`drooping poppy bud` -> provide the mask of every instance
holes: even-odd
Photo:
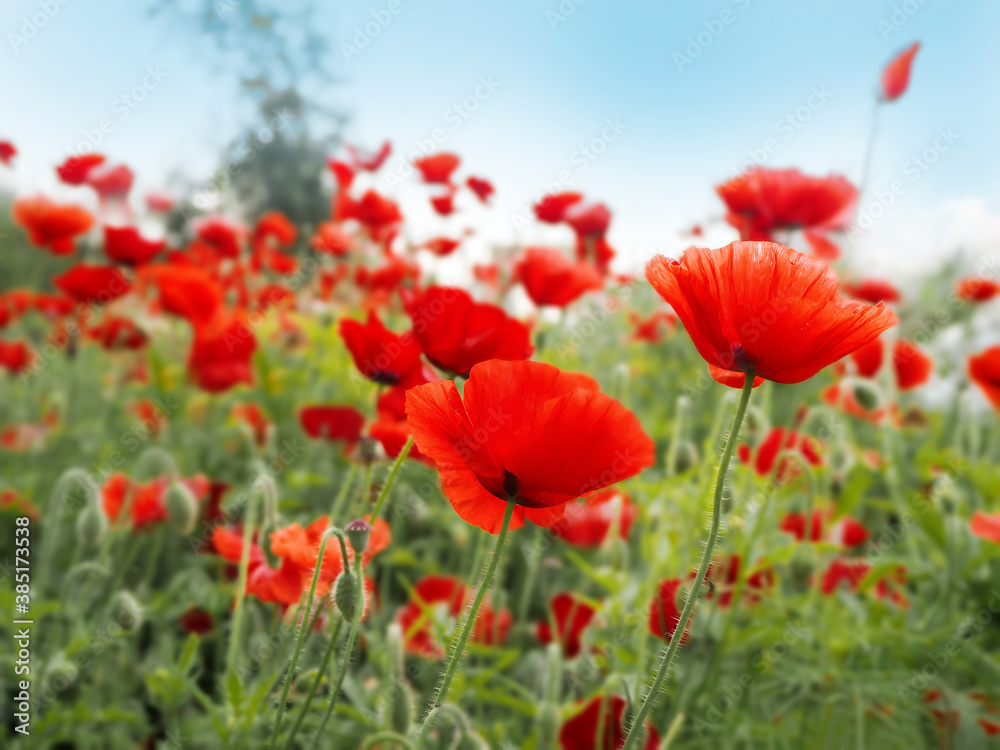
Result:
[[[193,494],[183,482],[175,481],[170,485],[165,494],[164,503],[170,522],[182,534],[187,535],[193,530],[197,520],[198,512],[198,504]]]
[[[107,533],[109,524],[106,514],[94,503],[88,503],[77,518],[76,527],[77,538],[86,549],[93,549],[99,546]]]
[[[893,59],[884,69],[881,78],[881,97],[883,101],[894,101],[904,94],[908,87],[913,60],[920,48],[920,43],[916,42]]]
[[[349,622],[353,622],[357,613],[358,583],[356,577],[346,569],[336,579],[333,592],[333,600],[336,607]]]

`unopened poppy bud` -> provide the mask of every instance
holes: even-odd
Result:
[[[802,547],[796,551],[789,564],[790,576],[794,584],[800,588],[805,588],[809,586],[810,579],[814,571],[814,563],[812,550]]]
[[[90,549],[97,547],[108,533],[109,523],[107,517],[102,508],[92,503],[88,503],[80,513],[77,519],[76,526],[77,537],[84,547]]]
[[[380,444],[375,439],[368,437],[363,437],[358,443],[357,456],[360,463],[366,466],[375,461],[378,455],[378,448]]]
[[[367,522],[362,519],[356,519],[345,526],[345,533],[355,553],[360,554],[364,552],[367,547],[372,528]]]
[[[770,431],[770,421],[761,409],[752,405],[747,408],[743,429],[743,435],[757,433],[766,433]]]
[[[358,585],[356,577],[349,572],[344,571],[340,574],[336,580],[333,592],[333,597],[334,603],[337,608],[348,621],[353,621],[357,611]]]
[[[674,475],[684,474],[692,468],[698,463],[698,451],[695,445],[691,441],[685,440],[681,440],[678,444],[674,457],[674,465],[672,468]]]
[[[171,524],[182,534],[187,535],[193,530],[197,521],[198,509],[197,500],[187,486],[180,482],[176,481],[171,483],[166,492],[164,502]]]
[[[115,622],[121,627],[123,631],[130,632],[137,630],[142,624],[144,618],[143,609],[131,592],[124,590],[118,592],[112,600],[110,611]]]
[[[853,394],[856,400],[861,407],[868,411],[872,411],[878,408],[882,400],[880,392],[876,385],[868,381],[858,380],[853,385]]]

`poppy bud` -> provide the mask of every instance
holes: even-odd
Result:
[[[355,616],[357,612],[357,606],[358,584],[356,577],[349,572],[345,571],[340,574],[336,580],[333,592],[333,597],[334,603],[337,608],[347,620],[353,622]]]
[[[108,531],[109,525],[107,517],[103,510],[93,503],[88,503],[77,518],[76,527],[77,539],[88,549],[93,549],[99,545]]]
[[[51,658],[42,675],[41,683],[58,692],[62,692],[72,687],[79,675],[79,669],[73,661],[67,658],[63,652],[59,652]]]
[[[367,547],[372,528],[367,522],[362,519],[356,519],[348,524],[345,528],[346,535],[355,553],[360,554],[364,552]]]
[[[674,456],[674,466],[671,468],[674,475],[684,474],[698,464],[698,452],[696,447],[691,441],[683,440],[678,443],[677,450]]]
[[[766,433],[770,431],[770,421],[760,408],[753,406],[749,406],[746,413],[743,429],[744,434],[762,433]]]
[[[143,623],[143,611],[141,606],[132,594],[128,591],[122,590],[115,595],[111,603],[111,611],[116,623],[126,632],[136,631]]]
[[[376,460],[378,453],[379,442],[373,438],[367,437],[363,437],[358,443],[357,456],[360,463],[365,466],[369,465]]]
[[[182,534],[187,535],[193,530],[197,520],[198,510],[197,501],[188,487],[181,482],[175,481],[168,488],[165,495],[164,502],[171,524]]]
[[[813,551],[803,546],[794,553],[789,566],[791,579],[794,585],[801,589],[808,588],[810,580],[814,570]]]
[[[859,380],[853,383],[853,393],[856,400],[860,406],[869,411],[873,411],[879,406],[882,401],[880,391],[873,383]]]

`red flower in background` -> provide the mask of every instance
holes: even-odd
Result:
[[[615,695],[594,697],[581,711],[564,722],[560,728],[559,739],[561,750],[618,750],[624,745],[626,734],[622,721],[626,703],[625,699]],[[656,750],[660,743],[660,736],[653,726],[647,721],[645,740],[641,750]]]
[[[1000,513],[992,515],[988,515],[980,511],[976,511],[973,515],[970,521],[970,529],[972,534],[997,544],[1000,544]]]
[[[74,237],[88,231],[94,224],[94,219],[87,211],[78,206],[57,204],[44,197],[18,199],[13,206],[13,219],[28,232],[31,242],[37,246],[48,248],[54,255],[66,255],[75,251]]]
[[[383,385],[400,385],[405,387],[426,381],[422,379],[423,369],[420,361],[421,347],[411,330],[401,335],[388,330],[375,313],[371,311],[365,324],[349,319],[341,320],[339,332],[359,371],[367,378]]]
[[[638,508],[632,501],[629,495],[615,488],[607,488],[588,495],[577,502],[567,504],[564,516],[551,527],[553,534],[573,545],[583,547],[596,547],[601,545],[607,538],[613,527],[617,530],[617,535],[622,539],[627,540],[633,523],[638,515]]]
[[[779,454],[788,451],[797,452],[812,466],[819,466],[822,462],[819,452],[819,444],[817,439],[797,434],[799,433],[779,427],[771,429],[766,438],[757,446],[755,458],[749,446],[745,444],[740,445],[738,452],[741,461],[746,464],[752,463],[755,472],[762,477],[770,476]],[[777,480],[781,481],[800,472],[801,468],[796,462],[784,457],[778,469]]]
[[[873,304],[881,302],[896,303],[900,301],[901,295],[891,282],[881,279],[864,279],[855,284],[846,282],[842,285],[844,293],[851,297]]]
[[[268,435],[272,424],[264,412],[256,403],[235,404],[231,410],[232,417],[243,422],[251,431],[254,437],[254,442],[258,447],[262,447],[266,444]]]
[[[164,521],[168,518],[165,497],[171,482],[168,478],[162,477],[143,484],[133,481],[123,473],[116,473],[109,477],[102,488],[102,506],[105,513],[112,522],[123,522],[122,514],[129,508],[130,524],[137,529]],[[210,484],[202,474],[181,481],[199,503],[206,495]]]
[[[323,439],[329,441],[336,441],[341,440],[353,443],[361,439],[361,431],[365,420],[363,415],[355,408],[346,406],[330,406],[317,405],[304,407],[299,411],[299,421],[304,431],[313,439]]]
[[[334,222],[323,222],[318,226],[316,235],[311,240],[311,246],[318,251],[330,254],[338,257],[347,255],[353,247],[354,241],[351,235],[340,225]]]
[[[412,164],[421,172],[424,182],[434,184],[449,184],[453,173],[460,163],[460,158],[452,153],[443,152],[415,160]]]
[[[530,327],[520,321],[507,316],[503,309],[491,304],[475,302],[469,294],[460,288],[432,286],[420,294],[404,293],[404,302],[420,346],[430,362],[441,369],[466,377],[473,366],[488,359],[521,360],[529,358],[533,352]]]
[[[96,167],[104,163],[106,158],[100,154],[92,153],[68,157],[56,170],[59,179],[66,184],[77,186],[85,184],[88,174]]]
[[[654,445],[633,413],[600,391],[597,382],[585,375],[563,372],[545,363],[489,361],[473,366],[461,398],[452,381],[433,383],[411,389],[406,398],[406,411],[416,446],[439,466],[443,489],[459,516],[491,533],[498,533],[509,497],[516,502],[511,528],[520,527],[525,517],[539,525],[550,526],[562,516],[566,502],[635,475],[655,462]]]
[[[453,253],[460,245],[462,241],[446,237],[435,237],[424,243],[421,247],[428,249],[435,255],[441,257],[445,257]]]
[[[547,223],[560,223],[564,220],[567,209],[572,205],[582,200],[582,194],[574,192],[565,192],[563,193],[545,195],[534,207],[536,217],[541,221]]]
[[[199,268],[175,265],[158,264],[145,267],[139,275],[144,280],[151,280],[158,287],[160,294],[160,303],[165,312],[187,319],[192,325],[204,324],[214,319],[222,308],[224,293],[219,283],[205,271]]]
[[[681,579],[673,578],[663,580],[659,585],[656,594],[650,603],[648,622],[649,630],[654,636],[666,640],[671,638],[680,620],[681,609],[678,605],[677,597],[682,583]],[[680,641],[681,645],[685,645],[689,639],[692,617],[689,621]]]
[[[356,168],[361,170],[370,171],[377,171],[384,163],[391,153],[391,143],[385,140],[377,151],[368,151],[348,144],[347,149]]]
[[[970,357],[968,361],[968,373],[971,381],[977,385],[996,409],[1000,410],[1000,346],[994,346],[975,356]]]
[[[715,188],[728,208],[727,222],[740,231],[741,240],[768,241],[775,229],[841,229],[849,225],[858,193],[856,188],[843,176],[815,177],[805,175],[796,169],[776,170],[756,167]]]
[[[19,373],[28,368],[34,358],[33,354],[25,342],[21,341],[16,341],[12,342],[8,341],[0,340],[0,366],[12,373]]]
[[[431,197],[430,202],[435,212],[442,216],[450,216],[454,211],[454,190],[450,189],[441,195]]]
[[[133,184],[134,174],[126,165],[113,166],[100,165],[86,171],[85,183],[93,188],[102,201],[115,200],[122,200],[127,196]]]
[[[864,543],[869,537],[868,530],[860,523],[851,517],[845,517],[829,528],[828,521],[832,516],[832,509],[827,510],[815,509],[812,514],[809,532],[810,542],[817,542],[826,539],[832,543],[848,547],[856,546]],[[789,513],[782,518],[779,528],[784,532],[791,534],[799,541],[805,541],[807,520],[805,514],[799,513]]]
[[[221,257],[231,259],[239,258],[241,251],[241,239],[243,232],[242,228],[236,226],[221,217],[212,217],[201,222],[197,227],[196,231],[198,238],[211,247]]]
[[[824,233],[816,231],[807,230],[802,232],[812,251],[811,256],[816,259],[826,262],[832,262],[838,260],[841,254],[839,246],[827,237]]]
[[[850,589],[856,591],[871,570],[871,565],[861,560],[852,560],[834,559],[824,574],[822,581],[822,590],[825,595],[831,595],[836,592],[843,582],[847,582]],[[888,599],[893,603],[902,608],[908,608],[909,602],[897,589],[897,585],[905,583],[905,569],[898,565],[896,570],[890,576],[880,579],[874,586],[875,595],[880,599]]]
[[[984,302],[1000,295],[1000,284],[991,279],[985,278],[967,278],[959,281],[956,289],[956,293],[958,297],[966,301],[973,302]]]
[[[563,592],[554,596],[550,603],[550,607],[555,628],[554,634],[550,622],[540,622],[537,627],[537,637],[540,643],[547,644],[554,641],[560,644],[566,658],[574,658],[580,654],[582,647],[582,634],[597,612],[592,606],[568,593]]]
[[[881,339],[876,339],[852,353],[851,357],[855,364],[859,375],[863,377],[870,378],[874,377],[880,370],[884,359],[884,346]]]
[[[122,227],[104,226],[105,252],[108,258],[114,262],[130,266],[138,266],[149,263],[164,250],[166,242],[162,241],[153,241],[143,238],[136,227]]]
[[[129,291],[131,283],[115,266],[87,265],[81,263],[75,265],[63,274],[53,279],[53,283],[56,287],[79,303],[94,303],[105,304],[123,295]]]
[[[565,307],[588,291],[603,289],[604,280],[596,268],[590,264],[581,262],[573,263],[557,250],[540,247],[528,247],[516,267],[515,275],[536,305]]]
[[[174,206],[175,201],[171,196],[165,193],[157,191],[151,191],[145,195],[146,206],[151,211],[165,213],[170,211]]]
[[[471,176],[467,178],[466,183],[470,190],[475,193],[479,200],[483,203],[487,203],[490,197],[495,191],[494,186],[486,179]]]
[[[904,94],[908,87],[913,60],[920,48],[920,42],[913,44],[897,56],[884,68],[881,78],[881,97],[883,101],[894,101]]]
[[[198,635],[205,635],[211,632],[214,628],[214,620],[211,614],[203,609],[199,608],[189,608],[181,617],[179,621],[182,627],[186,632]]]
[[[633,341],[645,341],[652,344],[661,343],[667,333],[671,333],[676,329],[678,318],[670,312],[662,311],[653,312],[647,319],[643,319],[637,312],[631,311],[628,318],[635,329],[633,336]]]
[[[16,147],[9,141],[0,141],[0,163],[11,167],[12,160],[18,154]]]
[[[149,337],[132,321],[127,318],[108,316],[98,325],[86,330],[88,337],[98,341],[105,350],[137,350],[143,348],[149,341]]]
[[[900,339],[894,344],[892,360],[898,389],[902,391],[913,389],[926,383],[929,379],[933,369],[933,361],[911,342]]]
[[[274,240],[276,244],[282,247],[288,247],[296,241],[298,230],[281,211],[270,211],[262,216],[258,221],[254,229],[250,242],[255,246],[270,239]]]
[[[402,215],[396,203],[373,190],[369,190],[364,193],[359,201],[351,201],[345,204],[341,215],[334,215],[334,221],[339,221],[351,218],[355,219],[365,226],[373,236],[381,233],[388,227],[399,223],[402,219]]]
[[[368,434],[380,442],[387,456],[391,458],[397,458],[411,435],[406,417],[405,408],[406,388],[395,387],[387,390],[380,396],[376,406],[376,420],[369,427]],[[420,452],[419,448],[412,444],[407,458],[422,461],[434,467],[434,462]]]
[[[897,322],[896,315],[882,305],[870,306],[842,300],[838,293],[839,281],[833,269],[779,244],[764,242],[735,242],[718,250],[689,248],[678,262],[657,255],[646,267],[646,278],[678,315],[702,357],[715,366],[736,372],[749,372],[779,383],[799,383],[869,342]]]
[[[252,356],[257,347],[257,342],[243,314],[239,312],[222,310],[211,322],[195,327],[194,339],[188,358],[188,367],[198,387],[210,393],[223,392],[241,383],[253,384]]]

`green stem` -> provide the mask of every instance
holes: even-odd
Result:
[[[337,622],[333,629],[328,645],[324,653],[315,678],[292,727],[285,745],[286,749],[291,748],[295,737],[305,718],[320,684],[322,682],[334,650],[344,622],[344,618],[338,618]]]
[[[244,522],[243,543],[232,625],[226,663],[227,667],[226,672],[227,676],[233,669],[239,641],[243,612],[243,605],[248,576],[249,561],[252,542],[253,529],[256,522],[257,505],[252,497],[248,503],[247,513]]]
[[[342,484],[331,509],[330,518],[330,523],[335,524],[337,523],[345,501],[348,496],[357,468],[357,464],[351,462],[347,475]]]
[[[302,617],[302,623],[299,628],[292,657],[284,683],[277,711],[277,716],[272,731],[270,743],[271,748],[276,747],[280,727],[284,714],[290,688],[301,652],[308,635],[310,627],[312,607],[328,540],[333,535],[339,533],[335,528],[328,528],[321,537],[317,559]],[[343,564],[348,565],[347,558],[345,554]]]
[[[465,733],[469,730],[468,718],[457,706],[446,704],[435,706],[427,715],[421,727],[416,743],[417,750],[422,750],[426,745],[429,731],[433,726],[439,714],[451,714],[457,726]]]
[[[353,653],[364,610],[365,589],[364,584],[362,555],[358,554],[355,560],[354,570],[357,580],[357,596],[354,616],[349,633],[342,661],[338,667],[338,672],[332,685],[329,703],[316,733],[313,737],[309,747],[316,747],[335,708]],[[347,562],[345,557],[345,572],[348,572]]]
[[[370,516],[370,523],[374,524],[380,513],[399,470],[409,453],[414,442],[411,435],[407,440],[396,459],[384,484],[377,499],[375,506]]]
[[[440,705],[447,697],[452,680],[483,601],[490,586],[498,565],[505,540],[507,536],[515,507],[515,499],[511,497],[508,501],[493,555],[481,582],[471,608],[466,618],[460,633],[449,656],[447,666],[440,685],[435,695],[434,701],[430,708],[434,708]]]
[[[718,539],[721,517],[721,502],[725,479],[747,408],[752,390],[754,378],[754,373],[747,373],[731,429],[726,441],[717,477],[714,495],[711,526],[708,538],[696,576],[678,622],[654,676],[653,682],[632,722],[622,750],[629,750],[635,746],[645,731],[644,722],[660,692],[670,670],[675,655],[692,614],[695,603],[700,592]]]

